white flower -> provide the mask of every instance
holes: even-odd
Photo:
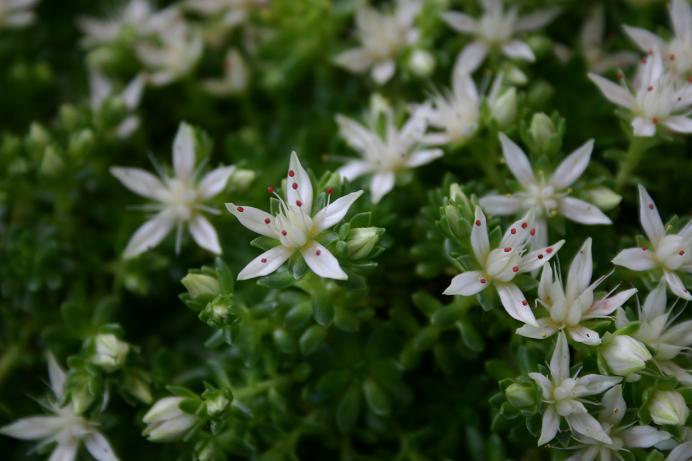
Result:
[[[615,104],[628,110],[633,117],[631,123],[635,136],[650,137],[656,133],[657,125],[661,124],[672,131],[680,133],[692,133],[692,120],[685,115],[692,104],[692,88],[687,81],[681,81],[664,68],[659,50],[654,50],[650,55],[645,57],[638,73],[638,78],[634,85],[633,91],[628,88],[622,77],[622,85],[616,84],[598,75],[591,73],[587,75],[595,83],[606,98]]]
[[[66,373],[60,368],[53,356],[48,354],[48,368],[51,388],[55,398],[48,403],[47,408],[54,414],[50,416],[32,416],[19,419],[13,423],[0,428],[0,434],[24,440],[35,440],[44,439],[39,443],[43,445],[55,442],[56,445],[50,457],[50,461],[74,461],[77,457],[80,444],[83,441],[88,452],[98,461],[117,461],[117,458],[106,438],[96,429],[97,424],[75,414],[70,404],[64,406]]]
[[[517,7],[512,7],[507,11],[503,11],[502,0],[482,0],[484,12],[483,16],[477,20],[461,12],[449,11],[442,14],[442,19],[452,28],[461,33],[473,35],[474,39],[462,51],[457,58],[457,65],[472,74],[482,63],[490,50],[499,50],[510,59],[516,59],[534,62],[535,57],[530,47],[524,42],[515,38],[518,34],[535,30],[543,27],[553,20],[560,10],[554,8],[544,9],[525,16],[518,16]]]
[[[510,316],[529,325],[538,326],[530,306],[519,287],[511,281],[518,275],[538,269],[551,259],[564,244],[562,240],[550,246],[526,253],[530,238],[535,235],[535,228],[530,226],[530,219],[526,217],[514,223],[506,231],[498,248],[491,249],[487,230],[486,219],[479,206],[475,208],[475,220],[473,224],[470,237],[472,249],[480,270],[467,271],[455,276],[443,294],[469,296],[480,292],[492,284],[495,288],[506,311]]]
[[[197,417],[186,413],[181,410],[179,405],[185,399],[181,397],[165,397],[156,402],[143,418],[143,422],[148,425],[142,433],[151,441],[157,442],[174,440],[180,437],[197,422]]]
[[[655,204],[643,186],[639,185],[640,221],[643,229],[652,247],[651,249],[646,245],[640,248],[630,248],[623,250],[612,260],[613,264],[622,266],[635,271],[646,271],[656,268],[663,272],[663,278],[672,292],[678,297],[692,301],[692,297],[680,278],[675,272],[679,270],[688,273],[692,272],[692,220],[677,234],[667,234]]]
[[[556,435],[559,429],[561,417],[565,419],[572,432],[606,444],[614,442],[598,421],[590,415],[582,402],[582,397],[598,394],[610,388],[620,382],[622,378],[591,374],[580,377],[570,377],[570,366],[569,349],[565,334],[560,332],[557,338],[556,346],[549,365],[550,371],[550,378],[538,373],[529,373],[530,377],[540,386],[543,399],[546,405],[542,420],[541,434],[538,441],[539,446],[550,442]]]
[[[183,224],[187,224],[190,233],[198,245],[213,253],[220,254],[221,250],[216,231],[209,221],[203,216],[202,211],[217,213],[215,209],[204,206],[203,202],[223,191],[230,176],[235,170],[234,166],[220,167],[207,173],[198,182],[196,169],[195,140],[193,128],[185,123],[181,123],[173,143],[173,164],[175,176],[171,177],[161,175],[160,179],[146,171],[138,168],[112,167],[110,171],[125,187],[142,196],[157,202],[147,207],[158,212],[138,229],[130,240],[124,252],[124,258],[134,257],[156,246],[177,226],[176,251],[179,251]]]
[[[522,191],[507,195],[490,194],[480,199],[480,204],[488,213],[501,216],[515,214],[525,210],[532,212],[535,218],[536,235],[535,246],[546,246],[548,239],[547,218],[560,214],[570,220],[586,225],[611,224],[611,220],[597,207],[590,203],[570,196],[571,191],[570,187],[584,172],[588,165],[593,147],[593,140],[588,141],[565,158],[547,179],[541,170],[538,175],[535,174],[527,157],[520,147],[501,132],[499,136],[501,142],[504,158],[508,167],[521,186]]]
[[[96,70],[92,70],[89,77],[90,89],[90,104],[93,111],[100,111],[106,99],[116,96],[120,98],[124,104],[128,114],[116,128],[116,135],[120,138],[125,138],[131,135],[139,126],[140,121],[138,116],[134,113],[139,105],[145,85],[145,77],[141,74],[136,75],[119,94],[116,94],[113,82],[100,72]]]
[[[657,35],[644,29],[630,26],[624,26],[625,31],[630,37],[646,54],[658,48],[666,58],[670,67],[683,78],[687,78],[692,70],[692,11],[688,0],[672,0],[669,6],[670,16],[674,34],[673,39],[667,43]]]
[[[422,5],[421,0],[396,0],[396,4],[391,11],[380,12],[365,3],[359,8],[356,14],[356,33],[361,46],[343,52],[334,59],[336,64],[354,73],[362,73],[370,70],[370,74],[374,81],[380,84],[384,84],[394,75],[396,68],[396,59],[407,45],[415,44],[419,34],[414,23]]]
[[[285,201],[277,194],[280,201],[280,210],[276,216],[255,208],[227,203],[226,206],[230,213],[237,217],[241,224],[254,232],[277,240],[277,245],[251,261],[238,275],[238,281],[267,275],[275,271],[296,252],[300,252],[306,264],[317,275],[324,278],[343,280],[348,278],[334,255],[318,241],[317,237],[324,231],[330,228],[342,220],[353,203],[362,195],[362,191],[353,192],[330,203],[320,210],[313,214],[313,189],[309,176],[302,166],[296,153],[292,151],[286,183]],[[327,196],[331,199],[331,191],[327,190]]]
[[[101,367],[107,371],[112,371],[123,365],[125,361],[130,348],[129,344],[120,340],[113,334],[98,334],[94,339],[94,353],[91,360],[94,364]]]
[[[415,110],[399,130],[396,125],[392,108],[384,103],[374,114],[369,129],[352,119],[339,114],[336,118],[340,136],[355,150],[361,155],[362,159],[349,161],[338,170],[339,174],[350,181],[363,175],[371,174],[370,190],[373,203],[377,203],[394,188],[397,172],[415,168],[429,163],[443,155],[443,150],[435,148],[431,149],[421,146],[427,125],[425,110]],[[378,115],[384,116],[384,133],[380,134],[377,128]]]
[[[246,21],[250,12],[258,7],[262,6],[268,1],[262,0],[186,0],[183,5],[191,11],[204,16],[220,16],[223,24],[228,28],[236,27]]]
[[[645,368],[647,363],[652,357],[646,346],[636,339],[630,336],[617,334],[610,337],[600,352],[611,373],[621,376],[630,377]],[[637,378],[627,380],[633,380]]]
[[[637,54],[627,51],[623,51],[610,54],[605,53],[602,47],[605,28],[605,18],[603,5],[600,4],[593,7],[587,19],[584,23],[581,30],[579,40],[580,51],[586,62],[587,67],[591,72],[601,73],[614,68],[620,68],[627,67],[635,63],[638,59]]]
[[[551,336],[558,331],[565,330],[574,341],[590,345],[598,345],[601,341],[599,334],[583,325],[584,320],[607,317],[628,300],[638,290],[634,289],[625,290],[611,296],[609,295],[594,301],[594,290],[606,277],[601,277],[591,285],[592,271],[592,263],[591,238],[588,238],[572,261],[567,278],[565,290],[558,274],[557,280],[553,280],[553,271],[548,263],[544,266],[538,290],[539,303],[544,306],[549,313],[549,317],[537,319],[538,327],[526,325],[516,330],[517,334],[530,338],[541,339]]]
[[[153,84],[159,86],[166,85],[190,73],[200,58],[203,50],[203,42],[197,31],[189,27],[182,19],[169,25],[159,32],[155,40],[137,44],[135,51],[142,64],[149,70],[148,80]]]
[[[35,16],[34,9],[39,0],[0,0],[0,29],[5,28],[20,28],[31,24],[34,20]]]
[[[599,415],[599,420],[604,432],[612,439],[609,444],[580,434],[575,437],[582,445],[576,453],[565,461],[610,460],[621,459],[617,452],[626,451],[631,448],[648,448],[671,438],[670,434],[648,425],[634,426],[630,425],[622,426],[621,422],[627,412],[627,405],[622,395],[622,385],[616,385],[606,392],[601,401],[602,409]]]
[[[686,424],[690,411],[684,398],[678,391],[664,391],[658,390],[649,403],[648,408],[653,422],[659,425],[669,425],[682,426]]]
[[[221,78],[207,79],[201,82],[204,89],[211,94],[220,97],[241,93],[247,88],[250,75],[247,63],[237,48],[230,48],[227,53],[224,62],[223,70],[224,74]]]
[[[673,448],[666,458],[666,461],[689,461],[692,457],[692,441],[688,441]]]

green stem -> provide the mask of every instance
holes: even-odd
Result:
[[[621,192],[624,187],[627,183],[638,166],[644,154],[651,145],[650,141],[648,139],[635,136],[631,138],[629,147],[620,165],[616,178],[616,192]]]
[[[10,372],[15,365],[20,355],[21,347],[17,344],[13,344],[4,352],[0,358],[0,387],[6,377]]]
[[[499,191],[504,189],[505,185],[497,170],[497,165],[495,159],[495,154],[490,150],[482,150],[477,147],[470,149],[472,150],[472,154],[476,163],[482,170],[489,182]]]
[[[278,378],[265,380],[257,383],[251,384],[244,388],[233,392],[234,397],[239,400],[251,397],[257,394],[267,391],[272,388],[281,386],[286,384],[290,382],[290,377],[280,377]]]

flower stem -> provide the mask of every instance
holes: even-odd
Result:
[[[638,166],[644,154],[652,144],[649,139],[640,137],[632,136],[629,147],[625,155],[620,164],[616,179],[616,191],[620,193]]]

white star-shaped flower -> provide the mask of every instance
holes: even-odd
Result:
[[[611,220],[596,206],[590,203],[570,196],[571,191],[570,186],[583,174],[589,163],[594,141],[590,140],[574,151],[562,161],[549,178],[545,177],[543,173],[535,174],[527,157],[520,147],[501,132],[499,136],[502,145],[503,155],[507,165],[523,190],[509,195],[489,194],[480,199],[480,204],[488,213],[499,216],[510,215],[526,210],[533,214],[536,233],[535,245],[541,247],[547,245],[548,237],[547,218],[559,214],[570,220],[586,225],[611,224]]]
[[[354,73],[363,73],[369,70],[373,80],[379,84],[383,84],[392,78],[396,69],[396,59],[407,46],[414,44],[418,39],[419,32],[414,23],[422,5],[421,0],[396,0],[396,4],[391,11],[381,12],[366,4],[361,5],[356,14],[356,34],[361,46],[343,52],[334,59],[336,64]]]
[[[396,173],[421,166],[429,163],[443,155],[443,150],[436,148],[425,148],[423,138],[427,125],[425,110],[415,110],[400,129],[396,125],[393,111],[389,105],[384,104],[374,115],[369,128],[350,118],[340,115],[336,116],[340,136],[355,150],[361,155],[362,159],[350,161],[338,169],[338,173],[350,181],[367,174],[372,175],[370,186],[372,201],[377,203],[394,188],[396,180]],[[382,135],[378,129],[378,120],[380,115],[384,116],[385,126]]]
[[[120,98],[128,112],[128,114],[116,128],[116,135],[120,138],[125,138],[131,135],[139,126],[139,117],[134,113],[139,105],[145,85],[145,77],[141,74],[136,75],[120,93],[116,94],[113,82],[100,72],[96,70],[91,70],[89,79],[90,85],[90,104],[93,111],[100,111],[106,99],[116,96]]]
[[[664,67],[660,52],[657,49],[643,59],[633,89],[628,88],[622,76],[622,86],[614,83],[596,74],[591,73],[587,74],[608,100],[630,112],[632,117],[631,125],[636,136],[645,137],[650,137],[655,135],[658,125],[662,125],[673,132],[684,133],[692,133],[692,119],[688,118],[687,114],[692,104],[692,86],[686,81],[682,81]]]
[[[347,274],[343,271],[336,257],[317,240],[320,234],[342,220],[353,203],[362,195],[362,191],[350,193],[330,203],[313,214],[313,189],[310,178],[302,166],[296,153],[292,152],[286,181],[285,200],[276,194],[280,202],[280,211],[274,216],[256,208],[227,203],[226,206],[229,212],[236,216],[242,225],[256,233],[276,240],[277,245],[257,257],[244,267],[238,275],[238,281],[269,275],[273,272],[298,251],[307,265],[316,275],[325,278],[344,280],[348,278]],[[326,193],[330,200],[332,192],[330,188]]]
[[[580,442],[581,446],[575,454],[570,457],[565,461],[608,460],[622,459],[617,452],[626,451],[631,448],[648,448],[671,438],[670,434],[648,425],[620,425],[627,411],[627,405],[622,395],[622,385],[617,385],[606,391],[601,402],[602,409],[599,414],[599,421],[603,430],[612,440],[608,443],[584,435],[576,434],[575,438]]]
[[[692,297],[682,281],[676,272],[680,271],[692,273],[692,219],[678,234],[667,234],[655,204],[645,188],[639,184],[640,221],[645,234],[651,244],[651,248],[647,245],[640,248],[630,248],[623,250],[612,260],[613,264],[625,267],[635,271],[645,271],[656,269],[663,271],[662,277],[676,296],[691,301]]]
[[[34,9],[39,0],[0,0],[0,29],[5,28],[19,28],[24,27],[30,24],[34,21],[35,15]]]
[[[84,443],[88,452],[98,461],[114,461],[118,460],[106,438],[97,429],[98,425],[74,413],[73,406],[65,403],[65,388],[66,374],[60,367],[53,356],[48,354],[48,365],[50,384],[54,397],[46,406],[53,414],[49,416],[31,416],[20,419],[8,425],[0,427],[0,434],[23,440],[42,440],[39,445],[57,443],[50,457],[50,461],[74,461],[77,457],[80,444]]]
[[[539,373],[529,373],[530,377],[540,386],[542,398],[546,405],[542,420],[541,433],[538,442],[539,447],[553,440],[559,430],[561,417],[565,419],[571,430],[573,432],[605,444],[611,444],[613,441],[598,421],[589,413],[582,402],[583,397],[599,394],[620,382],[621,378],[593,374],[577,377],[570,377],[570,362],[568,342],[563,331],[558,334],[556,345],[549,365],[550,378]]]
[[[529,217],[525,217],[511,225],[504,235],[498,248],[490,249],[486,218],[479,206],[475,208],[475,220],[472,224],[470,239],[473,252],[480,270],[465,271],[454,277],[443,294],[450,295],[472,296],[493,285],[496,289],[503,307],[510,316],[529,325],[538,326],[530,306],[519,287],[513,281],[515,276],[538,269],[551,259],[564,244],[564,240],[534,251],[526,252],[530,240],[535,234],[535,228],[531,226]]]
[[[595,331],[588,328],[582,324],[585,320],[607,317],[626,302],[629,298],[637,292],[635,288],[622,291],[612,296],[607,296],[594,301],[594,290],[606,277],[601,277],[591,285],[592,271],[592,265],[591,238],[588,238],[573,260],[570,267],[565,289],[559,277],[554,281],[553,272],[549,264],[544,266],[538,290],[539,303],[544,306],[549,313],[549,317],[537,319],[538,327],[526,325],[516,330],[517,334],[527,337],[538,339],[544,339],[560,331],[565,331],[574,341],[590,345],[597,345],[601,342],[599,334]]]
[[[518,34],[535,30],[543,27],[553,20],[560,11],[556,8],[551,8],[540,10],[524,16],[519,16],[516,6],[504,12],[502,0],[481,0],[484,11],[483,16],[478,20],[460,12],[454,11],[449,11],[442,14],[442,18],[450,27],[459,32],[474,36],[474,40],[464,48],[457,58],[457,65],[470,73],[474,72],[482,63],[490,51],[497,50],[509,58],[533,62],[535,57],[530,47],[524,42],[516,38]]]
[[[157,212],[153,217],[142,225],[131,238],[124,252],[124,258],[134,257],[156,246],[177,226],[176,251],[179,251],[183,225],[187,224],[190,234],[199,246],[213,253],[220,254],[222,250],[215,230],[211,223],[203,216],[202,211],[218,213],[217,210],[205,206],[203,202],[223,191],[230,176],[235,171],[235,166],[220,167],[209,172],[198,181],[196,168],[195,139],[193,128],[185,123],[181,123],[173,143],[173,164],[175,175],[171,177],[161,174],[160,179],[145,170],[137,168],[112,167],[110,172],[126,187],[137,194],[156,202],[146,208]]]
[[[214,78],[202,80],[201,84],[204,89],[211,94],[218,97],[224,97],[235,94],[242,93],[247,87],[249,82],[250,74],[247,63],[238,49],[230,48],[227,53],[223,65],[223,75],[219,78]]]

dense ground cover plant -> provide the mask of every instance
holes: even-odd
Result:
[[[692,297],[692,163],[689,159],[692,95],[692,6],[686,0],[658,1],[490,0],[182,0],[176,1],[0,0],[0,449],[2,459],[193,460],[258,459],[429,460],[571,460],[686,461],[692,458],[692,320],[687,303]]]

